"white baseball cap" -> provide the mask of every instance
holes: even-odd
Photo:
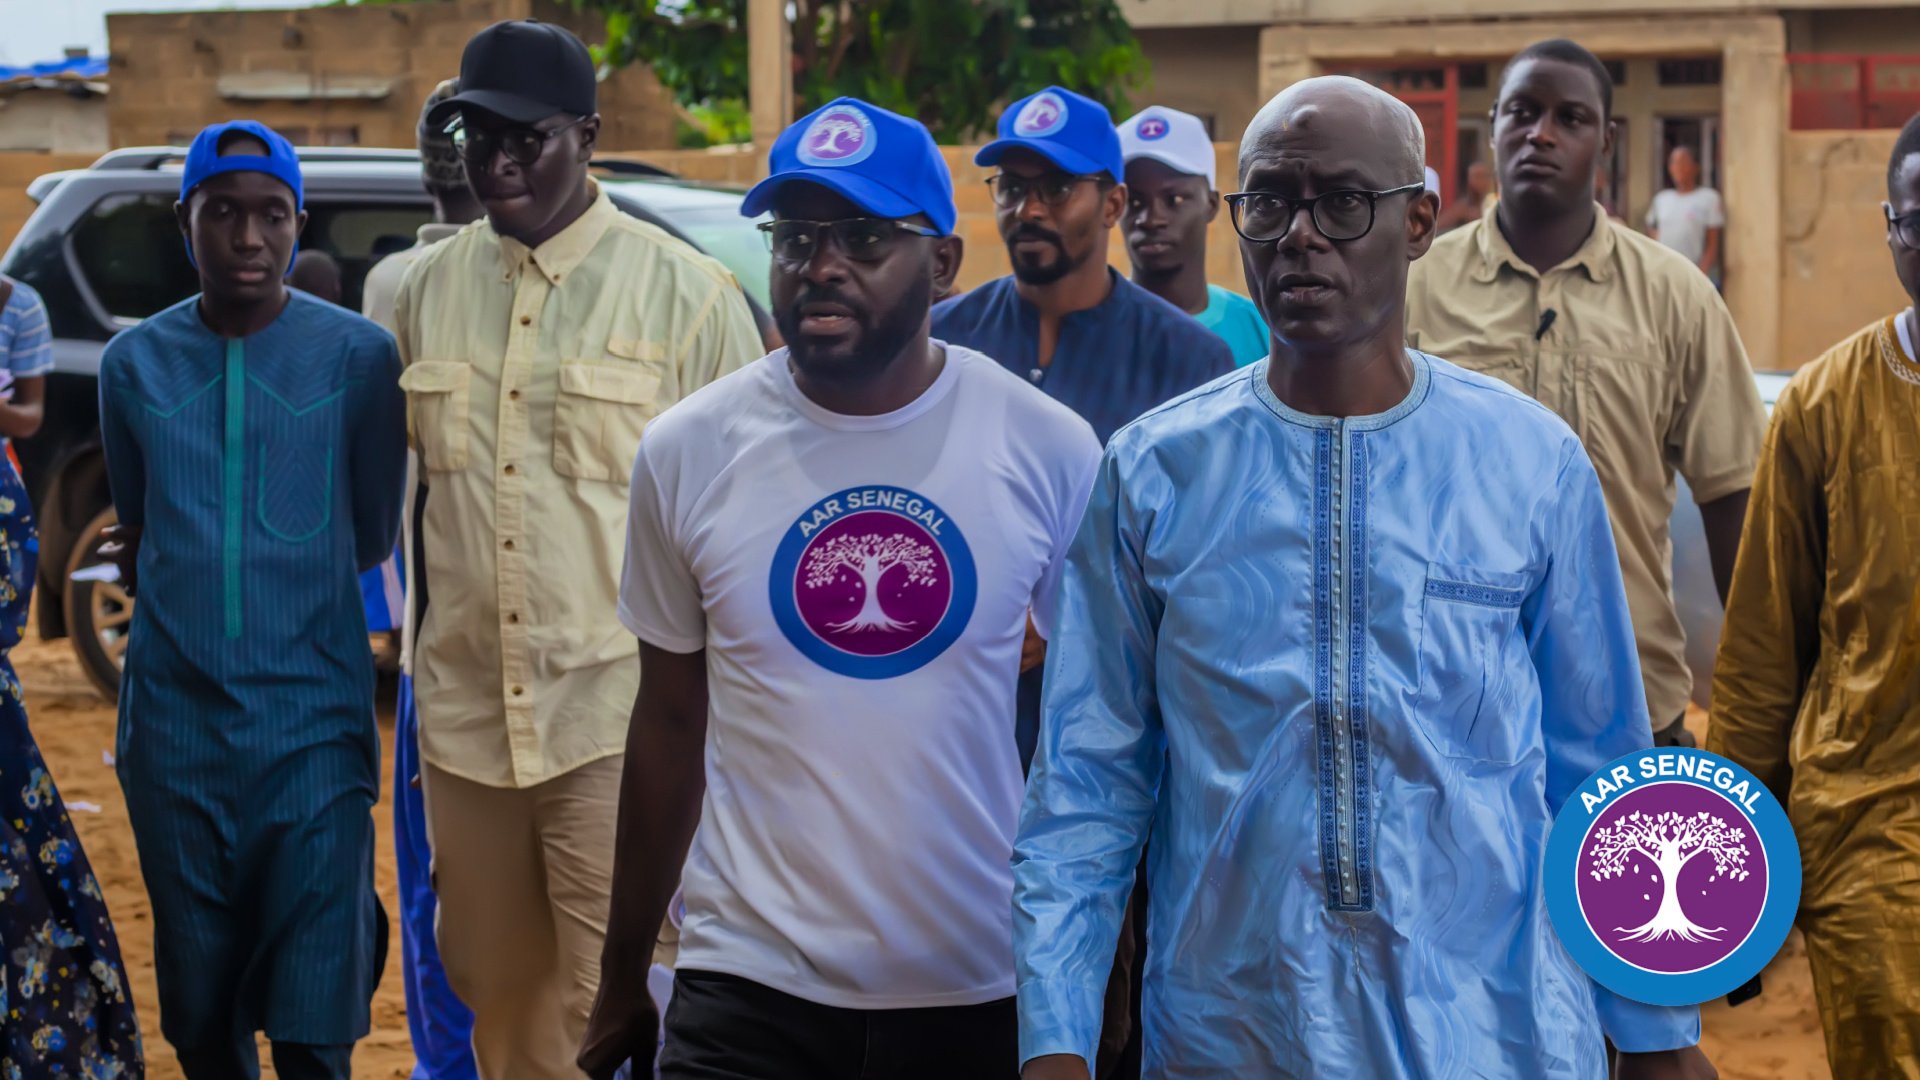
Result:
[[[1210,190],[1216,187],[1216,154],[1203,122],[1196,116],[1161,106],[1150,106],[1117,126],[1124,160],[1130,162],[1139,158],[1153,159],[1183,174],[1205,177]]]

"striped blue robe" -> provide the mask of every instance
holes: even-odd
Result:
[[[263,1030],[274,1041],[340,1045],[366,1035],[383,919],[374,890],[372,809],[380,789],[368,628],[356,575],[392,552],[402,513],[405,439],[397,350],[388,333],[359,316],[294,291],[285,311],[267,329],[244,339],[223,339],[204,327],[192,298],[115,337],[102,357],[101,424],[114,502],[121,521],[144,529],[138,560],[139,591],[120,702],[117,762],[153,907],[162,1032],[178,1048],[198,1048]]]

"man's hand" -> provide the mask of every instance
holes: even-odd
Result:
[[[612,1080],[620,1067],[631,1060],[646,1066],[642,1074],[650,1074],[658,1042],[659,1022],[656,1010],[642,977],[637,986],[623,989],[603,979],[576,1062],[579,1068],[593,1080]]]
[[[97,554],[104,560],[113,563],[119,569],[121,586],[129,596],[137,593],[137,557],[143,531],[138,527],[125,525],[113,525],[103,530]]]
[[[1057,1054],[1036,1058],[1026,1064],[1022,1072],[1022,1080],[1091,1080],[1085,1060],[1077,1055]]]
[[[1022,647],[1020,673],[1024,674],[1044,663],[1047,649],[1047,640],[1039,635],[1030,615],[1029,615]]]
[[[1616,1080],[1717,1080],[1719,1073],[1698,1046],[1676,1050],[1646,1053],[1620,1053]]]

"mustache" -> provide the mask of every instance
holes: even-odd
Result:
[[[809,304],[831,304],[843,307],[858,320],[864,321],[869,313],[866,306],[838,289],[830,287],[809,286],[795,296],[790,304],[778,313],[780,317],[791,319],[797,324],[801,313]]]
[[[1031,223],[1022,223],[1016,227],[1007,238],[1007,243],[1012,244],[1025,240],[1034,240],[1049,243],[1058,247],[1064,247],[1063,238],[1057,233]]]

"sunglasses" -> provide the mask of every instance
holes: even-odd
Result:
[[[860,262],[878,262],[895,250],[905,236],[938,237],[942,234],[937,230],[894,219],[871,217],[859,217],[830,221],[779,219],[758,224],[776,261],[790,268],[803,268],[816,256],[828,235],[847,258]]]
[[[530,165],[539,159],[549,140],[585,122],[591,118],[584,116],[557,128],[545,130],[523,125],[500,128],[470,127],[463,118],[456,118],[447,128],[456,149],[469,163],[483,166],[491,162],[496,154],[503,153],[510,161],[523,166]]]

